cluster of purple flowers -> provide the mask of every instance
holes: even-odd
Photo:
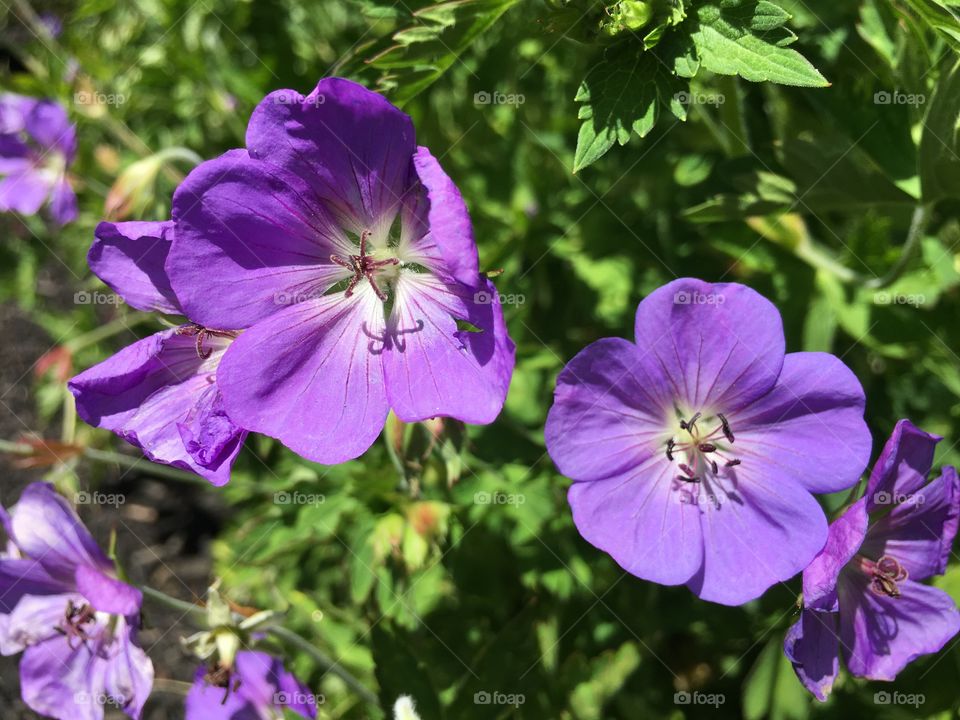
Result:
[[[76,152],[76,133],[63,106],[51,100],[32,98],[8,93],[0,95],[0,190],[0,211],[13,211],[28,215],[36,214],[46,202],[52,219],[61,226],[77,218],[77,200],[66,174]]]
[[[309,460],[334,464],[358,457],[376,440],[390,411],[406,423],[444,416],[475,424],[492,423],[503,406],[516,358],[495,287],[481,271],[468,212],[459,191],[427,149],[416,145],[412,120],[381,97],[350,81],[326,78],[306,97],[288,89],[269,94],[256,108],[247,127],[246,146],[199,165],[175,192],[170,221],[100,223],[89,256],[90,269],[134,308],[186,318],[183,322],[134,343],[69,381],[81,418],[140,447],[149,459],[191,471],[222,486],[250,431],[270,435]],[[945,570],[960,514],[960,487],[953,467],[928,484],[936,439],[902,420],[869,477],[866,493],[830,525],[815,495],[848,490],[858,483],[872,452],[862,386],[840,359],[827,353],[787,353],[781,317],[773,304],[748,287],[684,278],[653,291],[636,309],[635,342],[609,337],[587,346],[561,371],[544,433],[548,450],[559,470],[573,480],[568,497],[578,532],[636,577],[668,585],[686,584],[699,598],[728,605],[740,605],[803,572],[802,618],[789,630],[785,650],[806,688],[824,700],[839,670],[840,647],[851,674],[890,680],[917,656],[937,651],[960,630],[960,614],[947,594],[919,582]],[[152,666],[136,640],[141,593],[122,581],[66,503],[47,486],[35,485],[4,520],[11,543],[0,563],[0,651],[24,653],[21,669],[24,698],[32,708],[55,717],[102,718],[102,703],[78,704],[75,697],[106,698],[137,718],[152,683]],[[314,718],[306,689],[271,656],[244,650],[228,663],[199,670],[187,704],[187,718],[260,717],[278,706]],[[63,169],[73,153],[73,136],[56,138],[49,106],[0,104],[0,157],[22,158],[2,183],[44,180],[55,216],[65,217]],[[36,148],[60,148],[59,175],[54,181]]]

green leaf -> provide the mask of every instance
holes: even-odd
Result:
[[[919,166],[923,201],[929,203],[945,197],[960,197],[960,144],[958,140],[958,121],[960,117],[960,62],[941,75],[924,122],[920,143]]]
[[[782,652],[782,639],[777,636],[768,641],[746,679],[743,692],[743,715],[746,720],[759,720],[763,718],[770,720],[804,720],[808,715],[811,706],[806,691],[797,679],[789,661]]]
[[[583,104],[579,112],[579,118],[584,121],[580,128],[574,162],[574,173],[599,160],[616,142],[624,146],[634,132],[642,139],[653,129],[662,107],[666,107],[680,119],[686,119],[685,107],[675,98],[683,89],[683,83],[671,73],[667,65],[652,51],[642,52],[630,43],[610,49],[602,60],[591,69],[579,89],[575,99]]]
[[[698,24],[692,35],[697,47],[703,67],[718,74],[737,75],[754,82],[767,81],[796,86],[823,87],[829,84],[816,68],[798,52],[788,47],[797,37],[783,26],[790,16],[781,8],[765,0],[715,0],[698,8],[696,14]]]

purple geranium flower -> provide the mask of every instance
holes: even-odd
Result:
[[[853,504],[831,525],[827,544],[803,574],[804,609],[800,620],[789,630],[784,648],[803,684],[820,700],[825,700],[839,671],[839,650],[842,645],[846,666],[853,675],[875,680],[892,680],[908,664],[921,655],[937,652],[960,630],[960,615],[952,599],[943,591],[919,582],[945,571],[960,518],[960,484],[955,468],[946,466],[938,478],[925,485],[939,438],[921,431],[907,420],[900,420],[871,473],[865,496]]]
[[[140,591],[117,579],[114,563],[105,556],[67,502],[45,483],[29,484],[9,515],[0,508],[3,522],[12,544],[0,561],[0,650],[5,656],[23,651],[20,667],[21,691],[24,702],[37,713],[62,720],[102,720],[106,705],[118,707],[132,718],[139,718],[153,683],[153,663],[135,642],[142,599]]]
[[[109,429],[139,448],[151,460],[195,472],[218,486],[228,482],[231,468],[247,434],[227,416],[216,379],[219,363],[236,336],[233,331],[207,329],[190,323],[162,331],[135,342],[108,359],[73,378],[67,385],[76,398],[78,414],[89,424]],[[164,270],[173,230],[172,222],[101,223],[96,229],[96,239],[87,258],[92,270],[131,305],[139,309],[184,315]]]
[[[216,668],[211,672],[201,667],[197,670],[194,683],[186,699],[186,720],[269,720],[283,717],[284,708],[307,718],[316,718],[318,698],[292,674],[285,670],[281,660],[261,652],[241,651],[236,656],[232,670]]]
[[[52,217],[60,226],[77,218],[77,201],[66,175],[66,170],[72,162],[76,151],[76,138],[75,127],[69,123],[66,111],[61,105],[51,100],[31,98],[13,94],[1,94],[0,99],[0,206],[0,211],[15,211],[25,215],[35,214],[48,200]]]
[[[589,542],[610,554],[628,573],[667,585],[686,583],[701,598],[726,604],[742,604],[802,570],[824,545],[828,528],[823,511],[810,493],[834,492],[854,485],[867,462],[872,440],[863,419],[865,396],[855,376],[837,357],[822,353],[786,353],[781,319],[774,305],[749,288],[738,284],[714,284],[682,278],[656,290],[639,304],[635,322],[636,343],[616,338],[601,339],[582,350],[561,372],[546,426],[546,447],[561,472],[575,480],[568,495],[576,527]]]
[[[477,424],[492,422],[502,408],[514,364],[514,345],[509,339],[495,288],[480,272],[469,216],[459,191],[427,149],[416,147],[412,120],[380,96],[354,83],[336,78],[323,80],[309,96],[285,89],[268,95],[254,111],[247,130],[247,150],[237,150],[198,166],[177,190],[172,207],[176,231],[167,267],[173,288],[189,318],[208,327],[247,328],[225,356],[217,377],[228,414],[242,426],[277,438],[303,456],[326,464],[360,456],[379,435],[389,409],[408,423],[442,415]]]

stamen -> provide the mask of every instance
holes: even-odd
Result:
[[[696,474],[693,469],[691,469],[687,464],[681,463],[678,466],[681,471],[687,475],[690,479],[698,480]]]
[[[235,338],[238,334],[233,331],[209,328],[194,323],[177,329],[177,334],[196,337],[196,341],[195,345],[197,354],[201,360],[205,360],[211,357],[213,350],[204,348],[204,341],[209,337],[220,337]]]
[[[673,451],[675,444],[675,440],[672,438],[667,441],[666,454],[668,460],[672,462],[674,459],[673,455]]]
[[[702,413],[698,411],[689,421],[681,420],[680,425],[681,429],[687,430],[692,436],[697,420],[701,417]]]
[[[875,564],[868,561],[862,562],[862,566],[872,574],[870,588],[876,594],[897,598],[901,593],[898,583],[908,579],[908,572],[895,557],[884,555]]]
[[[729,460],[725,463],[725,467],[729,467],[728,468],[737,466],[741,464],[741,460],[739,459],[731,459],[733,460]]]
[[[359,248],[359,254],[350,255],[348,259],[335,255],[329,256],[332,262],[354,273],[348,283],[344,296],[348,298],[352,296],[358,283],[364,279],[368,281],[378,298],[384,302],[388,299],[386,293],[381,289],[376,280],[376,271],[387,266],[400,264],[399,258],[393,257],[375,261],[367,252],[367,241],[372,232],[364,229],[360,235]]]
[[[726,417],[721,413],[717,413],[717,418],[721,421],[721,425],[722,431],[727,440],[732,444],[735,440],[735,438],[729,423]]]
[[[701,443],[697,446],[699,450],[704,453],[712,453],[717,451],[716,445],[709,443]]]

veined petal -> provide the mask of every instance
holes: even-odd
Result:
[[[172,286],[188,318],[207,327],[241,329],[302,300],[320,296],[337,281],[350,274],[330,260],[332,254],[350,255],[354,248],[321,203],[301,179],[274,164],[255,160],[239,149],[197,166],[175,191],[172,214],[176,229],[166,267]]]
[[[803,572],[803,594],[805,607],[823,611],[836,611],[838,606],[837,586],[841,572],[859,551],[866,535],[869,520],[866,510],[865,499],[861,498],[847,509],[842,515],[830,525],[827,540],[823,548]]]
[[[172,288],[164,266],[170,249],[173,226],[172,221],[154,222],[119,222],[100,222],[95,231],[95,240],[88,254],[88,263],[92,271],[131,306],[144,311],[155,311],[171,314],[183,314]]]
[[[229,417],[247,429],[274,437],[302,456],[320,463],[334,464],[357,457],[367,450],[381,432],[388,410],[383,373],[383,358],[388,341],[381,302],[368,282],[362,282],[349,299],[341,292],[293,305],[258,323],[237,338],[218,370],[218,382]]]
[[[672,465],[664,458],[654,458],[647,462],[607,479],[573,483],[567,495],[578,531],[588,542],[611,555],[621,567],[637,577],[667,585],[675,585],[687,582],[697,573],[703,563],[703,547],[698,488],[685,488],[675,479]]]
[[[789,630],[785,639],[784,652],[793,665],[795,671],[802,684],[820,701],[826,700],[839,673],[839,635],[837,625],[838,615],[831,612],[818,612],[804,609],[800,619]]]
[[[75,593],[60,593],[62,594],[24,595],[9,614],[0,616],[0,654],[7,656],[21,652],[28,647],[52,638],[60,637],[56,629],[65,621],[68,608],[71,602],[76,606],[83,604],[83,597]]]
[[[229,457],[235,456],[247,433],[237,426],[228,416],[225,409],[222,396],[216,384],[211,384],[200,394],[182,422],[178,422],[178,429],[185,448],[196,463],[207,468],[217,468]]]
[[[513,370],[515,346],[508,336],[496,290],[491,284],[482,291],[446,282],[432,275],[401,271],[396,283],[393,310],[387,326],[389,341],[384,360],[387,393],[390,405],[401,420],[412,422],[439,416],[453,417],[468,423],[483,424],[492,422],[502,409]],[[458,329],[456,319],[467,320],[478,332]]]
[[[89,644],[78,642],[73,645],[65,635],[57,635],[25,649],[20,664],[20,682],[23,701],[34,711],[44,716],[64,720],[103,720],[106,702],[103,692],[104,665],[94,660]]]
[[[364,230],[372,230],[375,242],[385,237],[410,183],[411,158],[415,150],[415,132],[410,118],[379,95],[354,82],[338,78],[325,78],[306,97],[293,90],[278,90],[265,97],[253,112],[247,129],[246,144],[252,157],[280,166],[308,182],[314,194],[335,213],[341,226],[358,235]]]
[[[898,583],[901,593],[897,598],[875,593],[869,589],[870,578],[864,573],[855,570],[844,574],[840,587],[841,635],[847,667],[853,675],[874,680],[894,680],[899,672],[915,659],[923,655],[937,652],[960,631],[960,615],[952,598],[940,589],[909,580]]]
[[[68,588],[64,583],[51,576],[37,560],[15,557],[0,557],[0,615],[11,612],[21,598],[25,595],[45,595],[61,593]]]
[[[651,354],[628,341],[617,338],[604,338],[586,347],[568,363],[557,379],[554,401],[547,418],[545,433],[546,445],[552,459],[563,474],[576,480],[595,480],[626,472],[656,457],[665,457],[665,444],[673,410],[662,371]]]
[[[203,667],[196,669],[193,683],[185,701],[185,720],[261,720],[262,716],[259,711],[248,702],[242,692],[242,683],[236,692],[212,685],[206,681],[207,670]]]
[[[231,338],[211,336],[204,339],[204,348],[212,354],[206,359],[198,357],[195,337],[171,328],[138,341],[106,360],[75,377],[67,385],[77,400],[78,415],[89,424],[111,430],[142,450],[149,459],[196,473],[217,486],[229,481],[230,468],[241,448],[243,431],[238,430],[236,443],[223,445],[230,450],[210,453],[211,465],[199,464],[193,456],[201,453],[194,447],[192,453],[185,446],[180,428],[214,382],[218,364]]]
[[[95,568],[85,565],[79,565],[76,570],[75,576],[77,589],[96,611],[127,616],[138,614],[142,604],[142,595],[141,591]]]
[[[24,554],[40,563],[55,578],[73,584],[76,567],[82,565],[108,570],[113,569],[113,564],[103,553],[68,502],[56,492],[51,485],[35,481],[25,488],[12,514],[12,527],[15,543]]]
[[[122,622],[118,628],[118,635],[98,662],[104,663],[103,678],[103,692],[113,705],[120,708],[131,718],[140,718],[144,706],[151,693],[154,679],[154,670],[152,662],[143,649],[136,644],[134,631],[126,622]]]
[[[786,478],[767,478],[756,473],[743,464],[713,487],[705,483],[705,491],[714,495],[714,504],[707,503],[701,518],[703,544],[703,570],[687,584],[702,599],[729,605],[739,605],[758,597],[775,583],[786,581],[803,570],[823,547],[827,537],[827,522],[821,507],[807,490]]]
[[[936,445],[942,438],[922,431],[908,420],[900,420],[884,447],[873,468],[865,495],[867,502],[867,510],[871,512],[876,509],[880,509],[916,492],[923,486],[931,469]]]
[[[641,302],[637,311],[635,325],[637,346],[649,349],[667,377],[673,397],[687,405],[683,410],[709,410],[732,413],[763,396],[773,388],[783,366],[785,343],[781,318],[775,306],[752,289],[738,284],[712,284],[696,279],[682,278],[657,289]]]
[[[727,416],[737,436],[732,452],[745,463],[770,478],[787,477],[814,493],[838,492],[855,485],[869,461],[872,439],[864,418],[865,396],[859,381],[839,359],[829,353],[804,353],[786,354],[781,373],[773,389],[748,407]]]
[[[861,552],[874,560],[888,554],[899,561],[909,573],[909,578],[917,581],[945,572],[951,553],[960,515],[960,482],[955,467],[945,467],[939,477],[894,506],[890,512],[876,521],[869,530]]]

